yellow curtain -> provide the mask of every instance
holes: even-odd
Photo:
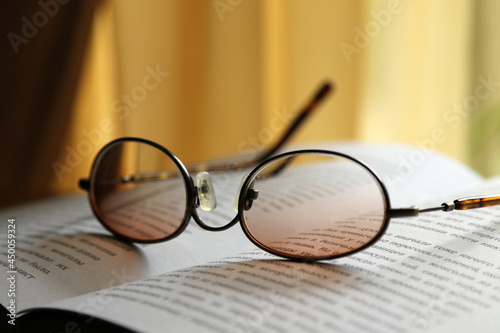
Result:
[[[359,136],[368,139],[403,141],[416,144],[423,153],[441,151],[465,161],[466,155],[465,145],[467,124],[460,119],[456,120],[453,111],[454,105],[462,102],[469,92],[472,64],[471,60],[474,2],[466,0],[460,1],[371,1],[371,10],[366,19],[365,30],[370,43],[366,48],[366,65],[363,74],[363,105],[361,109]],[[392,9],[390,3],[397,3]]]
[[[72,137],[68,145],[81,161],[58,175],[58,181],[53,181],[53,191],[73,191],[79,178],[88,175],[92,158],[108,140],[122,136],[135,136],[150,139],[163,145],[187,162],[247,151],[269,144],[279,133],[279,128],[291,122],[291,118],[323,81],[332,79],[336,87],[333,95],[312,118],[298,136],[300,140],[327,140],[353,137],[358,99],[358,65],[347,65],[338,44],[351,38],[353,32],[344,27],[358,25],[362,8],[360,4],[340,1],[316,1],[314,5],[306,1],[211,1],[184,0],[170,1],[150,0],[142,2],[120,0],[103,2],[96,14],[93,32],[93,46],[89,49],[80,91],[75,104]],[[62,164],[69,155],[65,150],[58,159]]]
[[[493,0],[478,1],[475,18],[476,23],[474,33],[474,74],[476,81],[483,79],[492,81],[487,94],[482,98],[478,98],[479,102],[478,106],[472,110],[470,118],[470,130],[468,143],[470,162],[473,167],[486,175],[497,175],[500,171],[500,56],[500,46],[498,42],[497,33],[500,29],[500,20],[497,19],[500,12],[500,2]]]
[[[74,191],[78,178],[88,175],[92,158],[107,141],[122,136],[137,136],[159,142],[186,162],[246,151],[269,143],[278,133],[276,123],[285,124],[323,80],[333,80],[336,91],[299,133],[297,141],[313,141],[346,139],[400,141],[418,144],[423,152],[442,151],[469,163],[467,134],[472,123],[454,108],[456,104],[472,103],[476,86],[489,78],[485,71],[478,80],[474,60],[477,8],[474,2],[465,0],[420,1],[394,0],[337,1],[273,0],[252,1],[244,0],[149,0],[140,2],[129,0],[102,1],[94,22],[93,37],[74,110],[72,137],[68,145],[82,158],[70,170],[54,178],[52,191]],[[68,152],[64,150],[58,160],[68,159]]]

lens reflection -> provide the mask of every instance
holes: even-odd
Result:
[[[251,208],[243,212],[242,225],[249,236],[262,247],[276,254],[303,259],[312,258],[329,258],[342,255],[357,250],[368,243],[382,231],[386,218],[386,200],[378,180],[362,165],[347,158],[333,155],[308,153],[299,155],[287,155],[266,165],[253,177],[253,188],[258,194],[258,198],[253,200]]]
[[[151,241],[163,239],[172,235],[181,227],[186,213],[186,207],[187,197],[185,183],[181,173],[172,159],[162,151],[146,143],[133,141],[118,141],[104,149],[97,158],[93,173],[91,177],[92,202],[95,211],[103,224],[114,233],[136,241]]]

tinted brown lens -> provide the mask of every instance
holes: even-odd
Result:
[[[186,212],[187,193],[184,180],[181,173],[171,158],[162,151],[146,143],[131,141],[120,141],[109,146],[98,156],[91,180],[91,188],[93,192],[92,203],[97,214],[108,229],[117,234],[138,241],[152,241],[166,238],[174,234],[182,225]]]
[[[247,233],[264,248],[274,253],[288,257],[303,258],[329,258],[342,255],[356,250],[373,240],[382,230],[386,219],[386,200],[378,180],[363,166],[349,159],[332,155],[305,154],[293,155],[276,160],[260,170],[254,179],[253,188],[259,195],[253,200],[251,208],[243,212],[242,223]]]

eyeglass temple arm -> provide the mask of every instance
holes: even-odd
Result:
[[[112,184],[125,183],[134,182],[148,181],[157,180],[163,180],[172,178],[176,178],[180,177],[179,173],[174,171],[154,171],[152,172],[146,172],[138,173],[131,175],[124,175],[117,179],[109,179],[107,183]],[[79,179],[79,187],[86,191],[90,191],[90,184],[89,179]]]
[[[274,154],[284,145],[305,120],[325,98],[332,90],[332,83],[326,82],[321,86],[313,97],[294,120],[281,137],[273,146],[257,155],[257,157],[252,160],[243,162],[236,162],[226,161],[203,164],[193,164],[187,166],[188,171],[222,171],[234,169],[239,169],[252,166],[265,160]],[[164,171],[160,171],[158,172],[153,172],[146,176],[138,178],[133,176],[130,180],[125,180],[121,179],[121,182],[150,180],[157,179],[164,179],[169,177],[164,177]],[[79,187],[84,190],[89,192],[90,186],[89,179],[81,179],[79,182]]]
[[[420,209],[417,207],[413,207],[397,209],[390,209],[388,213],[390,218],[417,216],[421,213],[431,212],[438,211],[443,211],[447,212],[455,210],[464,210],[482,208],[500,205],[500,195],[489,195],[487,196],[469,197],[457,199],[451,202],[444,203],[438,207],[433,207],[424,209]]]
[[[332,84],[326,81],[320,88],[309,102],[294,120],[274,146],[270,147],[267,151],[263,151],[256,159],[258,163],[263,161],[275,154],[289,139],[300,126],[304,121],[312,112],[317,106],[320,102],[324,100],[327,95],[333,90]]]
[[[87,192],[89,192],[90,188],[90,182],[88,178],[83,178],[85,179],[80,179],[78,183],[79,188]]]
[[[300,112],[276,143],[268,149],[259,153],[256,157],[251,160],[243,161],[234,160],[220,161],[204,164],[197,164],[187,165],[188,171],[222,171],[246,168],[262,162],[277,152],[290,138],[309,116],[333,89],[333,85],[329,82],[324,82],[313,97]]]

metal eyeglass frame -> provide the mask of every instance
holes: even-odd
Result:
[[[327,95],[333,91],[333,84],[329,82],[324,82],[291,123],[274,145],[258,153],[255,158],[249,160],[231,159],[206,163],[191,164],[186,167],[174,154],[162,146],[156,143],[142,138],[126,137],[117,139],[110,142],[101,149],[94,160],[89,178],[80,179],[78,184],[81,189],[89,193],[90,202],[93,212],[104,227],[115,235],[122,239],[133,242],[139,242],[138,240],[119,234],[108,227],[106,223],[100,215],[98,210],[94,193],[94,187],[95,171],[99,161],[99,157],[111,146],[119,142],[126,142],[128,141],[137,142],[149,145],[165,153],[177,166],[184,180],[187,193],[187,197],[188,201],[182,226],[171,235],[161,239],[149,240],[142,240],[141,243],[156,243],[169,240],[179,235],[184,230],[192,216],[200,227],[209,231],[220,231],[228,229],[239,221],[238,215],[227,225],[220,227],[213,227],[206,224],[199,218],[196,209],[199,205],[198,192],[189,173],[205,171],[226,171],[242,169],[252,167],[266,160],[277,153],[285,144],[305,121],[317,108]],[[119,182],[143,181],[155,179],[160,179],[172,176],[167,173],[160,171],[152,174],[128,175],[122,177]]]
[[[418,216],[421,213],[440,211],[466,210],[500,205],[500,195],[483,196],[463,198],[441,204],[440,206],[423,209],[414,206],[405,208],[391,208],[390,199],[388,192],[382,180],[373,169],[363,162],[346,154],[325,150],[319,150],[313,149],[292,151],[273,156],[298,128],[315,107],[327,94],[331,89],[330,84],[324,84],[286,131],[276,145],[258,155],[254,160],[243,162],[223,161],[210,164],[196,164],[186,167],[177,157],[164,147],[156,143],[145,139],[128,137],[118,139],[111,142],[101,149],[96,158],[92,167],[90,178],[80,180],[79,186],[89,193],[91,206],[96,216],[103,226],[117,237],[130,242],[155,243],[166,241],[175,238],[184,231],[192,217],[202,229],[210,231],[224,231],[239,222],[246,237],[258,247],[269,253],[289,259],[300,261],[307,261],[328,260],[350,255],[368,248],[379,240],[387,229],[391,218]],[[256,175],[267,166],[280,159],[287,161],[303,154],[314,154],[329,155],[346,159],[356,163],[367,171],[379,185],[385,204],[385,214],[383,223],[378,233],[369,242],[354,250],[333,256],[317,258],[313,257],[299,258],[281,253],[266,246],[253,236],[246,227],[243,211],[251,209],[252,203],[258,196],[258,190],[253,190],[253,182]],[[107,148],[120,142],[136,142],[149,145],[163,152],[175,163],[185,183],[187,202],[183,220],[175,232],[161,239],[147,240],[139,240],[122,235],[110,229],[100,216],[93,191],[96,166],[101,155],[105,152]],[[247,168],[255,166],[243,182],[239,194],[237,215],[227,224],[217,227],[209,226],[202,221],[197,212],[199,205],[198,191],[189,172],[208,171],[226,171]],[[164,178],[163,176],[143,175],[133,180],[133,175],[121,179],[120,182],[139,181]],[[278,167],[275,173],[279,173],[282,168]]]

